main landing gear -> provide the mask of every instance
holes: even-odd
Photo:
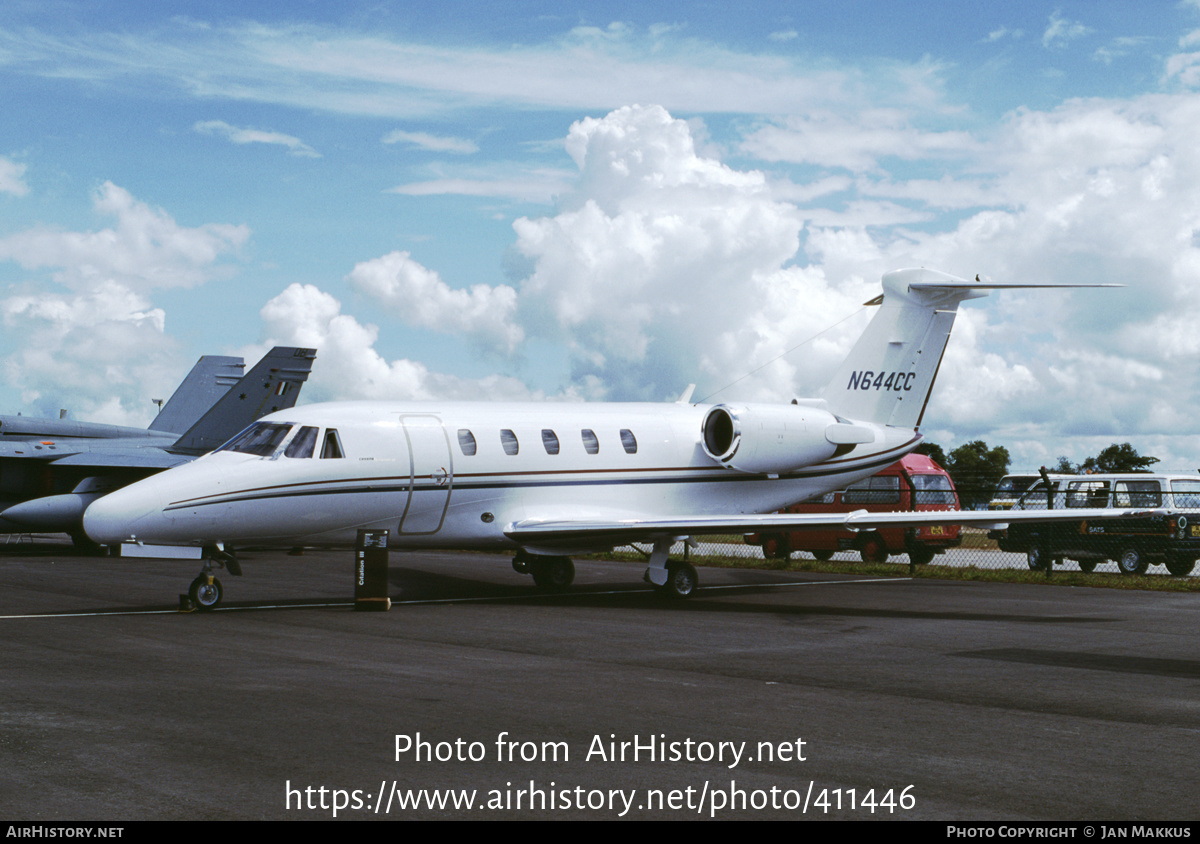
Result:
[[[675,599],[689,598],[698,589],[699,579],[695,568],[685,561],[669,561],[668,556],[674,540],[667,538],[656,541],[644,578],[662,596]],[[512,566],[518,573],[531,575],[539,588],[555,591],[566,590],[574,581],[575,569],[570,557],[537,555],[521,550],[513,557]]]
[[[530,574],[538,587],[554,591],[560,591],[567,588],[574,582],[575,570],[572,560],[565,556],[555,556],[533,555],[521,550],[514,557],[512,563],[514,570],[523,574]]]
[[[673,544],[673,538],[661,538],[656,540],[645,575],[645,580],[650,583],[661,596],[674,599],[685,599],[694,594],[699,584],[698,574],[693,566],[685,561],[669,561],[670,548]]]
[[[214,610],[221,604],[224,595],[222,583],[213,574],[214,565],[228,570],[231,575],[241,576],[242,572],[238,560],[234,554],[213,546],[204,548],[204,564],[201,572],[191,584],[188,593],[192,606],[199,611],[206,612]]]

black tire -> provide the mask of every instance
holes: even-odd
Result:
[[[210,584],[207,575],[199,575],[191,584],[189,588],[189,597],[194,608],[199,611],[206,612],[216,609],[220,604],[223,598],[223,589],[219,580],[213,576]]]
[[[826,562],[830,560],[835,552],[821,549],[817,551],[810,551],[811,555],[818,561]]]
[[[788,538],[784,535],[776,534],[771,534],[764,537],[762,543],[763,552],[765,558],[770,559],[785,560],[789,559],[792,551]]]
[[[1083,560],[1077,560],[1078,564],[1081,571],[1085,573],[1092,573],[1096,567],[1099,561],[1095,559],[1085,559]]]
[[[668,563],[668,577],[665,584],[655,587],[659,594],[668,598],[681,600],[691,597],[699,586],[698,575],[694,567],[688,563],[682,562],[676,563]]]
[[[539,587],[554,590],[562,590],[568,588],[573,582],[575,574],[575,569],[571,558],[565,557],[557,557],[537,558],[531,561],[529,568],[535,583]]]
[[[915,544],[908,549],[908,553],[910,561],[913,565],[925,565],[933,560],[935,553],[932,549],[925,545]]]
[[[1180,577],[1189,575],[1193,570],[1195,561],[1187,558],[1168,558],[1165,562],[1166,567],[1170,575]]]
[[[1027,551],[1027,565],[1030,570],[1038,571],[1049,570],[1053,564],[1052,558],[1041,549],[1036,546],[1032,546]]]
[[[861,558],[864,563],[882,563],[887,561],[888,557],[888,551],[887,546],[883,539],[877,534],[869,534],[860,542],[860,554]]]
[[[1116,561],[1121,573],[1127,575],[1141,575],[1147,571],[1149,563],[1144,554],[1138,548],[1130,546],[1122,550]]]

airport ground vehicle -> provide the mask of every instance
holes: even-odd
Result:
[[[1083,571],[1090,572],[1100,563],[1114,559],[1123,574],[1143,574],[1152,564],[1163,564],[1173,576],[1189,575],[1200,556],[1200,476],[1139,473],[1131,474],[1049,475],[1049,496],[1044,479],[1033,484],[1013,506],[1013,510],[1140,508],[1159,511],[1132,519],[1068,522],[1057,524],[1012,524],[997,537],[1003,550],[1025,552],[1030,569],[1046,569],[1067,559],[1076,560]]]
[[[949,474],[926,455],[911,453],[874,475],[852,484],[845,489],[789,506],[782,512],[823,514],[864,510],[871,512],[958,510],[959,501]],[[858,532],[842,529],[807,529],[776,533],[757,533],[746,535],[746,543],[761,545],[767,558],[786,559],[793,551],[807,551],[818,559],[829,560],[836,551],[857,550],[865,562],[884,562],[890,554],[907,553],[911,562],[919,565],[928,563],[935,555],[960,543],[959,525],[929,525],[914,528],[888,527]]]
[[[1020,498],[1025,491],[1040,479],[1038,474],[1016,474],[1004,476],[997,486],[988,505],[988,510],[1006,510],[1011,508]]]

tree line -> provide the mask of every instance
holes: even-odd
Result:
[[[1009,474],[1010,454],[1004,446],[989,447],[983,440],[976,440],[957,447],[947,455],[939,445],[930,442],[922,443],[915,451],[930,457],[948,472],[953,480],[963,508],[972,509],[986,505],[1000,479]],[[1114,444],[1074,465],[1064,456],[1060,456],[1055,466],[1046,468],[1052,474],[1068,474],[1144,472],[1160,460],[1155,457],[1141,455],[1129,442]]]

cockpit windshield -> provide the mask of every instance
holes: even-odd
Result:
[[[283,441],[293,426],[287,423],[275,423],[259,422],[253,424],[217,450],[222,451],[230,451],[268,457],[272,455]]]

